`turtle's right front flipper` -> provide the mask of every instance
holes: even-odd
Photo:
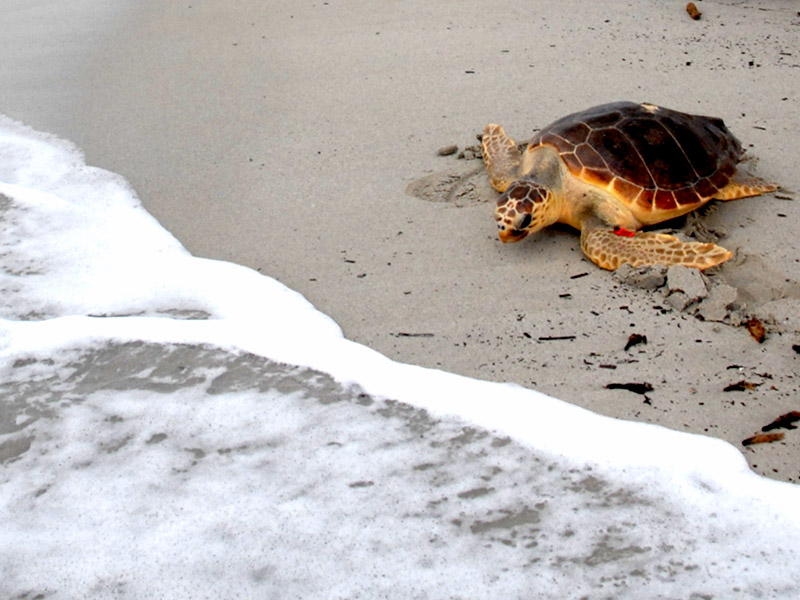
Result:
[[[626,263],[636,266],[655,265],[659,264],[670,265],[679,265],[701,269],[712,267],[729,259],[733,253],[712,243],[684,242],[672,235],[638,231],[634,233],[623,230],[587,227],[581,231],[581,247],[588,258],[602,268],[613,270]]]
[[[488,124],[485,129],[481,139],[483,159],[493,187],[499,192],[503,193],[518,177],[518,170],[521,160],[521,153],[515,142],[505,132],[502,126],[495,124]]]

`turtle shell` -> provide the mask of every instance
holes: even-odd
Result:
[[[741,145],[721,119],[687,114],[647,104],[619,102],[599,106],[561,118],[537,133],[528,145],[530,152],[540,145],[549,145],[556,148],[571,173],[585,182],[605,188],[632,208],[649,211],[685,211],[691,206],[700,204],[715,196],[730,181],[743,154]]]

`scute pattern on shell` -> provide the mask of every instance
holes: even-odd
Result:
[[[728,184],[743,153],[741,144],[729,131],[721,119],[691,115],[646,104],[619,102],[599,106],[561,118],[538,133],[529,143],[529,151],[541,145],[550,145],[556,148],[572,174],[587,182],[606,188],[627,204],[637,204],[648,210],[669,210],[700,203],[713,196]]]

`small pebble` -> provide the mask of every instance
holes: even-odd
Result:
[[[678,265],[671,265],[667,271],[667,282],[668,294],[673,294],[677,292],[682,292],[686,294],[690,303],[707,297],[708,291],[705,283],[699,270]]]
[[[436,153],[440,156],[448,156],[456,153],[458,149],[458,145],[449,145],[440,148]]]

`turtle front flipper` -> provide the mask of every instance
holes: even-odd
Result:
[[[495,124],[488,124],[485,129],[481,139],[483,159],[492,185],[498,192],[503,193],[518,177],[518,170],[521,160],[521,153],[515,142],[505,132],[502,126]]]
[[[636,266],[657,265],[679,265],[701,269],[712,267],[728,260],[733,254],[729,251],[712,243],[684,242],[672,235],[649,232],[618,230],[588,227],[581,231],[581,246],[587,257],[599,266],[605,269],[613,270],[626,263]]]

